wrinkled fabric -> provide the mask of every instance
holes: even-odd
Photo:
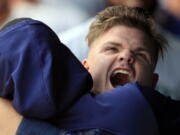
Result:
[[[65,111],[81,96],[86,92],[90,90],[92,86],[92,79],[90,75],[75,57],[59,40],[55,33],[47,26],[41,22],[33,20],[27,20],[20,22],[13,25],[0,32],[0,96],[7,98],[11,100],[14,107],[17,111],[25,116],[35,118],[48,119],[56,115]],[[79,77],[83,77],[83,79],[79,79]]]
[[[158,103],[158,98],[151,100],[154,94],[147,96],[142,90],[146,91],[148,89],[142,87],[136,83],[129,83],[123,86],[120,86],[110,91],[95,95],[90,92],[92,85],[92,79],[90,75],[68,49],[62,44],[54,33],[44,24],[38,21],[32,20],[26,20],[13,25],[0,32],[0,96],[10,99],[15,109],[24,116],[31,118],[42,119],[49,122],[66,131],[74,133],[81,131],[88,131],[92,129],[97,129],[103,133],[100,134],[129,135],[159,135],[159,127],[157,119],[162,121],[165,120],[158,117],[159,115],[155,111],[161,112],[164,109],[160,107],[160,111],[155,107],[156,103],[160,106],[163,104]],[[148,90],[151,94],[153,90]]]
[[[47,123],[43,123],[43,121],[38,120],[34,120],[26,118],[24,118],[20,124],[16,133],[16,135],[66,135],[63,133],[67,133],[65,131],[61,129],[61,130]]]
[[[97,128],[102,129],[108,131],[113,134],[118,135],[158,135],[158,126],[154,115],[148,103],[142,94],[139,89],[139,85],[135,83],[129,83],[124,86],[120,86],[112,90],[98,95],[86,94],[78,100],[78,102],[71,107],[69,111],[60,117],[59,123],[62,128],[74,131],[89,128]]]
[[[16,135],[112,135],[112,134],[106,131],[98,129],[96,129],[80,130],[76,132],[66,131],[62,129],[59,129],[47,123],[45,123],[42,121],[38,120],[34,120],[26,118],[24,118],[21,123],[16,133]]]

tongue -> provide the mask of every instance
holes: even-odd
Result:
[[[119,85],[123,85],[129,82],[130,82],[129,77],[129,75],[121,73],[116,73],[118,74],[112,75],[110,79],[113,87],[115,87]]]

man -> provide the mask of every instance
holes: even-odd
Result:
[[[180,48],[179,43],[179,39],[163,29],[161,25],[160,24],[157,26],[160,34],[161,32],[167,41],[168,39],[169,45],[168,50],[164,56],[162,60],[161,57],[158,61],[155,72],[160,76],[159,80],[158,81],[156,89],[162,93],[166,95],[171,97],[172,99],[179,100],[180,98],[179,90],[180,78],[180,74],[179,70],[180,66],[180,63],[178,63],[174,60],[178,57],[180,57],[179,54]],[[87,51],[88,49],[87,44],[85,40],[86,35],[87,35],[90,24],[94,19],[96,17],[94,17],[76,27],[65,32],[59,34],[59,38],[60,37],[62,42],[66,44],[79,59],[81,61],[87,57]],[[116,4],[120,4],[133,7],[138,6],[138,5],[143,8],[147,9],[151,11],[150,13],[154,16],[155,20],[158,21],[157,19],[159,19],[164,23],[168,22],[161,19],[163,18],[158,16],[160,15],[156,10],[158,5],[156,0],[150,0],[152,1],[146,0],[147,1],[137,0],[109,0],[113,3]],[[170,23],[166,26],[171,27],[172,27],[177,25],[168,25],[173,23],[173,19],[168,19]],[[163,12],[163,16],[165,15]],[[180,29],[175,29],[178,30]]]
[[[118,6],[116,7],[112,7],[99,14],[99,16],[91,26],[90,31],[87,37],[90,48],[88,58],[82,62],[87,70],[91,73],[94,83],[92,91],[95,93],[104,93],[98,95],[93,98],[91,94],[86,94],[79,99],[67,112],[60,117],[58,125],[63,128],[73,131],[81,130],[85,130],[93,128],[99,128],[114,134],[158,134],[157,127],[153,114],[142,96],[139,92],[140,88],[150,104],[160,127],[160,133],[162,129],[168,128],[166,124],[173,125],[170,117],[166,122],[165,119],[160,117],[158,107],[165,104],[162,100],[166,99],[153,90],[144,91],[144,87],[149,87],[154,88],[158,78],[157,74],[153,73],[157,61],[158,55],[163,49],[163,46],[161,38],[151,28],[146,15],[139,9],[132,9],[125,7]],[[128,82],[137,82],[142,86],[139,86],[135,83],[126,85]],[[107,113],[106,117],[100,118],[103,113]],[[127,103],[124,108],[123,104],[116,105],[119,103]],[[117,88],[109,92],[103,92],[110,90],[115,87]],[[137,108],[133,108],[130,104],[136,105]],[[118,85],[125,85],[122,87],[117,87]],[[155,99],[151,99],[153,94]],[[149,119],[144,122],[144,118]],[[178,115],[174,116],[176,120]],[[160,101],[158,105],[157,99]],[[81,110],[76,109],[82,107]],[[136,119],[134,115],[136,115],[138,119]],[[121,119],[125,116],[125,120]],[[162,126],[162,121],[165,122]],[[84,111],[81,111],[83,107]],[[107,121],[110,124],[106,124]],[[88,118],[87,116],[92,116]],[[87,118],[88,120],[83,120]],[[84,119],[80,118],[84,117]],[[117,123],[117,125],[113,124]]]

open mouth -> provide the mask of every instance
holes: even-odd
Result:
[[[125,70],[119,69],[120,70],[115,70],[110,77],[110,80],[113,87],[117,87],[119,85],[123,85],[129,82],[131,82],[130,77],[130,72],[129,72]]]

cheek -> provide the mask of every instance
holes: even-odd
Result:
[[[136,70],[137,68],[136,72],[137,74],[136,78],[137,76],[136,80],[139,82],[140,82],[141,85],[150,86],[151,86],[153,77],[153,73],[152,66],[148,64],[144,64],[140,65],[137,65]]]
[[[106,74],[110,69],[112,65],[113,61],[112,58],[102,55],[101,56],[97,56],[91,61],[90,66],[90,71],[94,76],[94,74],[97,75],[101,76],[106,75]]]
[[[103,60],[98,58],[99,57],[94,57],[89,64],[89,71],[92,75],[93,76],[98,75],[96,74],[101,74],[99,73],[102,69],[103,71],[103,67],[104,63]]]
[[[149,77],[150,79],[153,73],[152,66],[150,64],[144,63],[139,63],[135,65],[135,69],[138,76],[138,78],[145,79],[146,81]]]
[[[94,61],[95,62],[91,63],[97,66],[98,66],[102,67],[100,66],[104,67],[102,66],[106,67],[110,65],[113,61],[113,58],[109,56],[104,55],[100,55],[95,57],[94,56]]]

